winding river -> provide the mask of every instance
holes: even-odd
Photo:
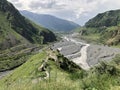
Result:
[[[90,68],[90,67],[87,62],[87,49],[90,45],[91,44],[86,44],[78,41],[72,38],[64,37],[64,39],[67,39],[65,40],[70,41],[78,45],[83,45],[80,51],[75,54],[81,53],[80,54],[80,56],[73,59],[72,60],[74,63],[78,65],[85,70],[89,70]]]

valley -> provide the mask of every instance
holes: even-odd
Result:
[[[0,90],[120,90],[120,30],[120,10],[112,10],[100,13],[86,22],[84,26],[80,26],[80,25],[73,22],[72,20],[79,21],[80,15],[78,15],[83,13],[76,13],[79,11],[76,7],[77,12],[74,12],[74,10],[71,12],[67,5],[61,4],[54,2],[50,2],[46,3],[48,0],[41,2],[41,0],[34,0],[42,3],[36,3],[31,0],[25,5],[26,7],[28,3],[34,4],[29,6],[29,10],[21,10],[16,9],[16,5],[20,3],[15,3],[15,6],[11,3],[6,0],[0,0]],[[57,18],[56,14],[65,14],[66,20],[59,18]],[[63,9],[68,9],[60,13],[59,12]],[[72,13],[72,17],[69,17],[69,13]],[[28,1],[26,0],[25,2],[20,4],[20,6]],[[39,9],[35,8],[35,6],[39,6]],[[40,13],[42,10],[45,14]],[[14,0],[10,0],[8,1],[14,2]],[[17,2],[22,0],[16,0]],[[73,0],[68,1],[73,2]],[[87,0],[84,1],[88,3]],[[52,7],[57,7],[56,9]],[[50,13],[51,8],[52,12]],[[62,8],[58,7],[62,6]],[[44,8],[44,10],[40,9]],[[87,15],[86,13],[83,14]]]
[[[119,48],[115,48],[102,45],[95,45],[86,43],[84,40],[79,39],[75,36],[80,34],[71,34],[64,36],[63,37],[61,41],[52,44],[48,47],[43,48],[41,49],[37,49],[37,50],[36,54],[30,56],[26,62],[22,65],[14,70],[10,72],[9,71],[7,72],[1,73],[0,86],[1,84],[0,90],[16,90],[20,89],[25,90],[29,88],[29,90],[34,90],[32,89],[38,90],[40,89],[45,90],[49,90],[47,89],[54,90],[64,90],[68,89],[73,90],[84,90],[84,88],[92,90],[94,88],[98,90],[100,90],[106,88],[106,90],[109,90],[109,88],[113,89],[111,88],[116,88],[116,90],[119,88],[119,83],[117,84],[119,81],[119,55],[117,56],[115,55],[120,54],[120,52]],[[114,85],[110,86],[111,82],[114,82]],[[44,67],[43,70],[39,68]],[[102,80],[106,78],[106,81]],[[101,84],[97,82],[101,82],[103,84]],[[53,87],[57,87],[57,89],[55,88]],[[93,82],[94,79],[94,84]]]
[[[55,50],[59,50],[61,54],[62,54],[67,58],[75,63],[81,67],[83,68],[81,69],[88,70],[91,68],[89,67],[93,67],[95,66],[99,63],[103,61],[109,61],[113,59],[117,54],[120,54],[120,49],[118,48],[116,48],[110,47],[106,45],[107,46],[102,45],[88,44],[84,41],[77,38],[75,37],[80,34],[71,34],[73,35],[68,35],[63,37],[63,40],[55,44],[54,44],[52,48]]]

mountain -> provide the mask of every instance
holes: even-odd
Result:
[[[4,49],[15,46],[16,45],[23,43],[45,43],[55,41],[56,39],[55,35],[50,31],[49,30],[42,27],[38,26],[32,22],[21,15],[18,10],[16,10],[14,6],[10,3],[5,0],[0,0],[0,49]]]
[[[35,24],[21,15],[17,9],[10,3],[5,0],[0,0],[0,71],[4,71],[12,69],[21,65],[26,62],[27,58],[29,58],[29,55],[34,54],[34,52],[39,50],[39,49],[43,47],[42,43],[43,44],[47,44],[46,43],[55,41],[56,39],[56,37],[53,32],[52,32],[45,28],[39,26]]]
[[[91,40],[90,39],[91,37],[92,41],[93,39],[97,41],[98,42],[103,43],[109,45],[120,45],[120,10],[112,10],[110,11],[106,11],[108,12],[101,13],[96,16],[88,21],[85,25],[84,28],[82,28],[80,32],[85,35],[88,36],[92,36],[87,39]]]
[[[61,19],[54,16],[49,15],[45,14],[38,14],[27,11],[20,11],[22,15],[23,15],[30,19],[38,24],[43,26],[53,31],[63,31],[68,32],[78,27],[79,27],[79,25],[73,22]]]
[[[85,26],[90,27],[100,27],[104,26],[108,27],[113,26],[118,26],[116,25],[120,24],[120,10],[112,10],[110,11],[106,11],[108,12],[101,13],[96,16],[88,21],[85,25]]]

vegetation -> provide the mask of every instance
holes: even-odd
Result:
[[[59,53],[53,52],[51,53],[56,53],[56,54],[58,58],[58,62],[55,62],[53,58],[49,58],[48,62],[47,63],[48,70],[50,70],[50,76],[48,79],[38,80],[39,77],[45,77],[45,71],[39,71],[38,69],[41,65],[43,61],[44,60],[48,57],[47,52],[43,51],[43,52],[32,56],[27,62],[15,70],[9,75],[0,80],[0,90],[21,90],[57,90],[113,90],[114,87],[114,90],[119,90],[120,86],[120,59],[119,55],[111,62],[102,62],[97,66],[93,68],[89,71],[85,71],[81,69],[73,63],[65,58],[61,55]]]
[[[89,20],[85,25],[86,26],[79,29],[77,30],[79,30],[81,35],[82,35],[82,38],[87,40],[90,41],[95,41],[95,42],[104,44],[112,46],[119,46],[120,44],[120,10],[116,10],[112,11],[108,11],[104,13],[99,14],[95,17]]]
[[[97,16],[92,19],[91,19],[87,22],[85,26],[88,27],[102,27],[106,26],[104,27],[117,26],[120,22],[120,10],[113,10],[109,11],[106,11],[108,12],[98,14]]]
[[[27,58],[28,56],[29,58],[29,54],[28,54],[22,53],[24,54],[20,54],[12,56],[1,56],[0,59],[0,71],[4,71],[7,70],[12,69],[19,66],[25,62]]]
[[[33,49],[38,45],[46,44],[46,43],[55,41],[56,39],[56,37],[52,32],[45,28],[41,27],[37,25],[31,21],[27,19],[20,14],[18,10],[16,10],[14,6],[10,3],[5,0],[0,0],[0,71],[3,71],[12,69],[21,65],[25,62],[26,62],[27,58],[30,54],[31,56],[32,49]]]
[[[30,44],[35,43],[36,43],[40,44],[50,42],[55,40],[56,38],[54,34],[48,30],[38,26],[33,23],[22,16],[20,14],[10,3],[5,0],[0,0],[0,34],[0,71],[3,71],[12,69],[20,65],[22,65],[21,66],[12,71],[12,72],[5,77],[3,77],[0,81],[0,90],[114,90],[119,90],[120,88],[120,55],[118,55],[110,62],[102,62],[98,65],[92,68],[88,71],[85,71],[71,61],[70,61],[58,52],[56,51],[52,51],[48,49],[42,50],[42,52],[40,53],[32,54],[35,48],[36,50],[36,46]],[[95,20],[89,20],[90,24],[88,23],[87,22],[86,27],[81,28],[80,33],[80,34],[85,36],[85,39],[88,39],[101,42],[110,45],[119,45],[120,39],[119,34],[120,36],[119,29],[119,17],[112,17],[117,14],[113,11],[109,11],[111,12],[106,12],[105,14],[101,14],[96,18],[94,23],[91,23]],[[108,25],[108,21],[113,21],[111,22]],[[107,19],[108,16],[111,19]],[[41,66],[43,65],[44,67]]]
[[[56,36],[50,31],[49,30],[42,27],[36,25],[32,22],[27,19],[20,14],[18,10],[15,9],[13,5],[5,0],[0,0],[0,49],[5,49],[16,46],[16,45],[21,44],[27,44],[34,43],[41,44],[54,41],[56,40]]]

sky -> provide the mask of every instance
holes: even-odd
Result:
[[[87,22],[90,19],[94,17],[99,13],[102,13],[106,11],[120,9],[120,0],[7,0],[14,4],[15,7],[19,10],[27,10],[35,13],[44,14],[48,14],[53,15],[60,18],[72,21],[77,23],[81,25],[84,25],[86,21]]]

